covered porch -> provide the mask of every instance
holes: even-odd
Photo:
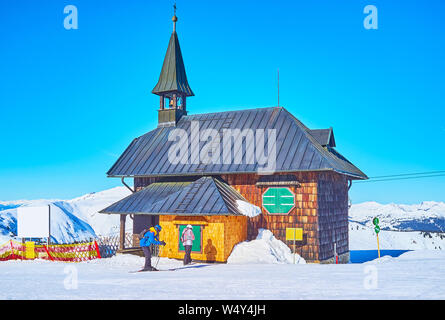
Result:
[[[121,250],[127,251],[131,250],[135,251],[140,250],[138,235],[144,228],[159,224],[163,229],[160,235],[160,240],[164,240],[167,244],[160,248],[160,256],[177,259],[182,259],[184,255],[184,249],[180,240],[180,236],[185,226],[191,223],[195,235],[195,239],[192,250],[192,259],[200,261],[215,262],[225,262],[236,244],[247,239],[247,218],[238,207],[239,201],[247,202],[244,197],[233,188],[217,177],[203,177],[182,181],[173,181],[166,179],[153,183],[139,191],[111,205],[100,212],[104,214],[121,214],[121,237],[125,237],[125,220],[127,215],[131,215],[133,219],[133,248],[125,248],[123,244]]]

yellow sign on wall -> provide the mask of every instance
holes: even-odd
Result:
[[[286,240],[291,241],[295,240],[296,241],[302,241],[303,239],[303,229],[301,228],[286,228]]]

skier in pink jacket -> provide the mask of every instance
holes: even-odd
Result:
[[[187,225],[187,226],[183,231],[181,237],[181,241],[185,249],[184,264],[185,265],[189,264],[192,262],[191,257],[191,252],[193,244],[193,242],[195,239],[192,226],[191,225]]]

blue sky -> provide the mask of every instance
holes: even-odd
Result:
[[[196,96],[188,100],[188,109],[192,114],[276,105],[276,71],[280,68],[280,103],[311,128],[334,128],[338,150],[371,177],[375,176],[441,170],[445,170],[445,86],[444,73],[445,5],[443,1],[358,1],[253,1],[231,0],[219,1],[177,0],[178,32],[189,81]],[[0,151],[0,200],[48,198],[69,198],[119,185],[119,179],[106,178],[106,172],[133,138],[156,127],[158,98],[150,93],[157,81],[172,28],[172,1],[123,0],[58,0],[32,1],[16,0],[0,2],[0,108],[1,112]],[[353,203],[365,201],[412,203],[428,200],[445,201],[445,177],[355,184],[350,193]],[[63,9],[67,4],[77,5],[79,17],[79,30],[65,30]],[[363,27],[364,7],[373,3],[378,9],[378,30],[367,30]]]

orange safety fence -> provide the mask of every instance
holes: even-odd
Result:
[[[24,251],[22,246],[21,243],[19,243],[11,240],[7,242],[0,246],[0,261],[12,260],[19,259],[23,259],[24,255]]]
[[[86,243],[53,245],[37,245],[33,242],[29,242],[23,243],[11,240],[0,246],[0,261],[13,260],[26,260],[41,259],[54,261],[73,262],[81,262],[101,258],[99,247],[96,241]]]

